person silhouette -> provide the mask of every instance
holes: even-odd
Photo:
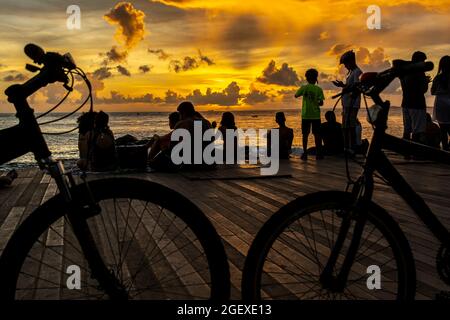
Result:
[[[292,144],[294,136],[293,129],[286,126],[286,118],[284,112],[277,112],[275,115],[275,120],[279,127],[277,128],[279,131],[279,159],[288,159],[291,153]],[[271,131],[269,131],[267,137],[267,141],[268,153],[269,157],[271,154]]]
[[[425,142],[426,120],[426,103],[425,94],[428,90],[429,79],[424,72],[413,72],[400,77],[400,80],[403,94],[401,107],[402,108],[404,128],[403,133],[403,138],[423,143]],[[411,62],[416,63],[426,61],[427,57],[426,54],[420,51],[416,51],[412,56]]]
[[[355,96],[353,92],[348,92],[342,95],[342,105],[343,109],[342,118],[342,122],[344,133],[344,137],[345,149],[353,154],[356,146],[356,128],[358,124],[357,118],[361,103],[361,95]],[[354,84],[358,82],[363,71],[358,66],[356,60],[356,56],[353,50],[349,50],[343,54],[340,59],[340,64],[343,64],[348,71],[345,83],[337,80],[332,82],[335,86],[345,89],[351,88]]]
[[[335,113],[332,111],[327,111],[325,114],[326,123],[325,121],[321,126],[321,135],[323,146],[323,150],[326,155],[334,155],[342,153],[344,150],[344,142],[342,129],[342,125],[337,122]]]
[[[433,114],[434,119],[439,123],[441,137],[442,147],[444,150],[449,151],[450,122],[450,56],[447,55],[441,58],[439,63],[438,72],[432,83],[431,94],[436,96],[434,105]]]
[[[302,108],[302,125],[303,151],[301,158],[303,161],[307,161],[308,147],[308,137],[311,130],[314,136],[316,149],[316,159],[322,159],[323,155],[321,151],[321,147],[320,128],[321,124],[320,113],[320,108],[323,104],[323,100],[325,99],[322,88],[317,85],[318,81],[318,71],[314,69],[310,69],[305,72],[305,77],[308,83],[305,85],[301,86],[295,94],[295,98],[303,97]]]

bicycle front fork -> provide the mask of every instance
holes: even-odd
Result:
[[[346,286],[349,274],[354,262],[358,250],[360,245],[362,235],[367,219],[368,204],[372,196],[373,190],[373,179],[371,175],[363,175],[355,184],[352,191],[355,201],[347,208],[343,208],[341,213],[343,218],[336,241],[332,250],[329,258],[320,276],[320,281],[323,288],[336,292],[343,292]],[[336,270],[336,266],[339,257],[343,249],[344,245],[351,230],[353,221],[355,221],[351,238],[345,257],[340,270]],[[333,275],[335,270],[337,275]]]
[[[99,285],[111,299],[128,299],[128,295],[124,287],[112,272],[107,267],[98,249],[91,231],[87,222],[87,218],[101,213],[101,209],[94,198],[87,182],[84,183],[85,189],[81,194],[74,194],[70,191],[75,189],[76,183],[71,174],[66,174],[62,163],[49,158],[42,162],[49,171],[50,174],[55,181],[62,196],[67,205],[68,211],[66,216],[80,245],[82,252],[88,263],[93,278],[97,279]]]

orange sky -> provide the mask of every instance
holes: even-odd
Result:
[[[175,0],[118,2],[114,1],[76,1],[81,9],[81,30],[68,30],[66,26],[68,1],[3,0],[0,15],[0,92],[10,85],[31,75],[23,69],[28,59],[23,53],[23,45],[32,41],[51,51],[71,52],[79,66],[89,73],[94,84],[97,108],[113,111],[144,111],[173,110],[179,101],[185,99],[193,100],[200,109],[277,108],[298,107],[299,103],[292,98],[293,92],[302,80],[306,68],[315,67],[321,72],[320,84],[330,97],[333,92],[329,80],[343,77],[337,65],[337,55],[351,48],[356,51],[360,66],[365,71],[382,70],[389,67],[391,60],[395,58],[408,59],[413,51],[422,49],[435,64],[442,55],[450,54],[450,1],[393,1],[377,0],[376,4],[381,7],[382,30],[369,30],[366,25],[368,15],[365,9],[375,1],[337,0],[281,0],[275,1],[253,0]],[[33,96],[32,103],[40,111],[58,101],[64,92],[61,86],[53,85]],[[72,100],[63,107],[68,111],[85,91],[78,86]],[[386,92],[396,105],[399,100],[398,86],[394,85]],[[12,112],[3,94],[0,94],[0,112]],[[328,98],[327,105],[333,104]]]

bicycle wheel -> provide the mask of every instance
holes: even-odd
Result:
[[[230,289],[228,263],[222,242],[209,220],[194,204],[178,193],[158,184],[143,180],[127,178],[98,179],[89,183],[93,196],[100,206],[102,213],[85,218],[102,259],[110,272],[117,278],[130,299],[201,299],[224,300],[228,298]],[[103,299],[108,298],[91,271],[67,217],[67,207],[61,196],[56,196],[37,209],[20,225],[6,246],[0,261],[0,297],[10,299]],[[75,187],[74,194],[79,199],[86,199],[86,189],[84,185]]]
[[[348,214],[352,201],[352,194],[336,191],[312,193],[295,200],[279,210],[276,214],[269,219],[257,235],[249,250],[244,269],[242,283],[243,299],[249,300],[270,299],[303,299],[308,300],[323,299],[342,300],[365,299],[413,299],[415,294],[415,269],[414,262],[408,242],[396,222],[380,207],[371,202],[369,207],[367,220],[362,233],[361,241],[344,287],[337,290],[323,285],[320,277],[335,245],[343,218]],[[350,227],[331,276],[336,277],[342,265],[354,231],[355,220],[352,218]],[[369,266],[378,266],[380,273],[376,274]]]

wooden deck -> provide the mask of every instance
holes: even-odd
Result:
[[[192,200],[207,216],[212,222],[223,240],[228,257],[230,266],[233,299],[240,299],[241,274],[246,254],[253,239],[266,220],[281,207],[297,197],[311,192],[331,189],[344,190],[346,183],[344,161],[338,158],[328,158],[322,161],[309,160],[306,164],[297,158],[282,162],[278,176],[267,179],[259,179],[259,167],[229,167],[214,171],[202,173],[176,174],[155,173],[141,174],[125,174],[158,182],[183,194]],[[441,290],[450,290],[438,277],[435,267],[435,259],[439,245],[437,241],[400,198],[387,186],[382,181],[377,181],[374,199],[392,215],[405,233],[413,250],[417,272],[417,299],[430,299]],[[18,178],[11,187],[0,189],[0,252],[20,222],[37,207],[56,193],[56,187],[51,179],[36,169],[20,170]],[[429,163],[406,162],[396,158],[397,167],[407,180],[424,199],[443,223],[450,229],[450,166],[446,166]],[[359,173],[357,168],[353,173]]]

